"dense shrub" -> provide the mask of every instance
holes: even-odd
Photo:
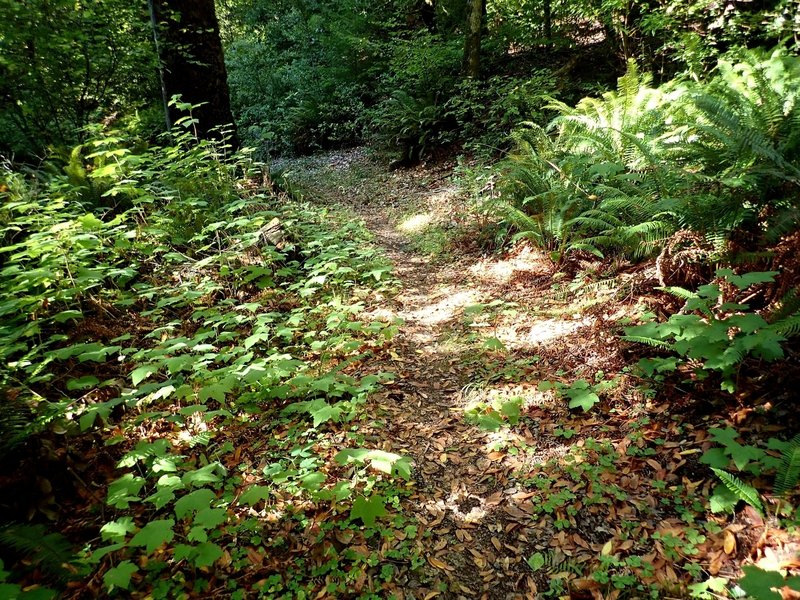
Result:
[[[553,103],[560,115],[545,129],[533,126],[516,134],[517,149],[501,168],[504,174],[503,199],[498,208],[523,234],[560,255],[567,250],[586,250],[596,254],[615,253],[636,257],[657,253],[671,233],[682,228],[700,232],[720,251],[737,241],[741,249],[756,250],[797,226],[800,122],[798,59],[780,50],[769,53],[754,50],[736,54],[720,62],[715,76],[705,83],[671,82],[655,89],[632,63],[616,91],[583,100],[575,107]]]

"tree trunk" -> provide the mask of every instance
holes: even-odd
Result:
[[[469,4],[466,38],[465,43],[465,72],[468,77],[476,78],[480,75],[481,43],[483,16],[485,9],[485,0],[468,0]]]
[[[165,98],[171,98],[178,94],[183,102],[194,105],[203,104],[192,111],[193,117],[197,119],[196,130],[200,138],[219,137],[212,129],[221,126],[234,124],[230,107],[229,90],[223,52],[215,10],[214,0],[151,0],[151,11],[157,26],[154,36],[158,43],[158,49],[161,66],[162,88]],[[184,114],[176,106],[168,106],[168,122],[172,124]],[[234,131],[233,144],[237,144]]]
[[[544,28],[545,38],[548,45],[552,43],[552,4],[551,0],[544,0]]]

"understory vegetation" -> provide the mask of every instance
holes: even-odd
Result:
[[[225,156],[226,145],[196,141],[188,132],[177,136],[167,146],[136,149],[109,133],[75,149],[65,174],[41,172],[34,177],[8,174],[3,211],[2,314],[2,385],[7,394],[3,409],[3,469],[14,481],[3,497],[3,558],[11,567],[18,558],[53,584],[102,569],[103,577],[90,585],[96,595],[148,586],[157,597],[225,591],[240,596],[256,590],[295,597],[304,586],[287,589],[281,577],[258,581],[173,577],[185,567],[206,571],[220,560],[232,575],[244,564],[295,552],[292,530],[316,517],[301,510],[304,502],[318,502],[313,514],[329,513],[323,528],[337,527],[330,515],[341,513],[342,523],[360,519],[368,528],[364,538],[383,536],[375,520],[403,490],[390,485],[392,471],[401,479],[410,475],[408,459],[361,445],[364,441],[357,432],[366,395],[393,376],[367,370],[365,361],[392,339],[397,324],[360,320],[364,305],[394,286],[389,266],[369,244],[366,230],[343,214],[331,213],[277,194],[270,186],[256,186],[255,166],[243,155]],[[107,521],[98,532],[80,522],[94,520],[89,511],[65,533],[86,545],[74,555],[66,536],[27,522],[52,517],[74,501],[101,501]],[[349,566],[370,558],[352,553],[330,572],[332,590],[358,579]],[[5,574],[4,597],[32,596]],[[256,436],[262,440],[245,457],[234,440]],[[414,547],[397,543],[397,557],[411,561]],[[273,526],[284,533],[271,538],[264,530]]]
[[[782,600],[800,595],[800,422],[795,391],[800,383],[800,6],[797,0],[752,3],[523,0],[152,0],[147,3],[0,0],[0,554],[0,598],[524,598],[584,599],[669,598]]]

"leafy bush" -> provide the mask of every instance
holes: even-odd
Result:
[[[681,313],[673,315],[664,323],[653,322],[626,328],[624,339],[674,351],[686,360],[698,364],[697,370],[704,374],[714,370],[722,375],[722,388],[731,392],[735,391],[736,368],[747,356],[754,356],[770,362],[784,357],[782,345],[787,336],[800,333],[800,314],[791,315],[769,324],[762,316],[748,310],[748,305],[737,301],[737,296],[724,298],[719,284],[707,284],[693,292],[680,288],[664,288],[667,291],[687,301]],[[718,275],[741,292],[754,284],[773,281],[774,272],[735,275],[729,270],[719,270]],[[643,359],[639,364],[647,375],[676,369],[679,363],[673,359]]]
[[[0,250],[0,391],[31,409],[21,433],[28,436],[54,427],[67,438],[113,426],[133,436],[145,422],[153,433],[128,446],[118,464],[118,477],[108,486],[107,505],[115,512],[100,534],[105,545],[87,557],[89,569],[101,569],[107,589],[127,589],[147,579],[156,584],[162,571],[139,570],[149,556],[167,557],[170,570],[183,563],[209,570],[234,542],[242,512],[278,492],[341,505],[351,499],[369,504],[367,513],[353,507],[353,517],[374,525],[390,496],[373,494],[374,478],[362,477],[356,482],[330,480],[310,441],[328,426],[357,418],[368,393],[389,377],[383,373],[358,376],[356,367],[395,333],[395,323],[361,321],[362,302],[373,290],[392,285],[388,264],[365,242],[364,228],[352,219],[331,230],[333,215],[240,181],[241,174],[252,175],[254,166],[245,155],[228,156],[224,143],[196,141],[189,132],[194,121],[188,116],[168,146],[143,148],[112,135],[90,141],[71,157],[67,173],[32,182],[9,172],[1,210],[5,244]],[[294,451],[276,450],[274,462],[247,485],[226,468],[234,445],[223,440],[226,428],[291,428]],[[167,579],[157,584],[179,590],[182,584]],[[3,428],[20,430],[15,421],[3,420]],[[404,474],[411,468],[397,457]]]
[[[798,227],[798,141],[800,134],[797,99],[800,94],[799,59],[779,50],[769,54],[750,51],[720,62],[719,74],[705,85],[673,82],[654,89],[632,62],[617,91],[580,101],[574,109],[560,102],[552,105],[560,113],[545,130],[532,125],[515,135],[516,149],[501,165],[501,197],[495,209],[524,235],[561,258],[564,252],[579,250],[601,255],[610,252],[636,259],[658,253],[672,233],[682,228],[700,233],[721,253],[734,241],[737,250],[756,250]]]

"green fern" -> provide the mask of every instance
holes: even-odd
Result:
[[[776,475],[774,490],[777,495],[783,496],[794,490],[800,482],[800,433],[791,440],[783,451],[781,465]]]
[[[792,317],[800,312],[800,288],[795,288],[788,291],[780,300],[777,308],[770,316],[770,321],[774,323]]]
[[[654,338],[634,335],[626,335],[621,338],[630,342],[644,344],[652,347],[672,350],[672,345],[668,342]]]
[[[19,402],[7,402],[1,404],[0,415],[0,456],[5,456],[24,442],[30,436],[32,418],[31,411],[23,404]]]
[[[662,291],[666,292],[675,297],[686,301],[695,299],[699,298],[698,294],[684,288],[677,286],[669,286],[663,287],[656,288]]]
[[[757,490],[751,486],[743,482],[732,474],[717,468],[712,468],[712,470],[719,478],[728,490],[740,500],[746,503],[754,508],[763,515],[765,514],[764,509]]]
[[[796,314],[796,315],[783,319],[772,324],[771,328],[777,333],[785,337],[790,337],[800,335],[800,314]]]
[[[44,525],[12,524],[0,529],[0,543],[16,551],[36,564],[52,577],[61,580],[68,579],[69,571],[63,566],[73,560],[74,554],[71,545],[65,537],[58,533],[49,533]]]

